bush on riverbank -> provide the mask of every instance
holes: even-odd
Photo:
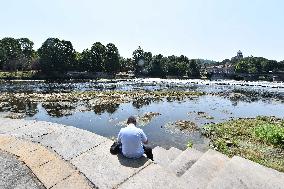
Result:
[[[262,125],[258,126],[260,127],[255,128],[255,134],[259,139],[268,143],[269,144],[278,145],[284,147],[284,127],[282,126],[277,125],[273,124],[266,124]]]
[[[227,122],[216,124],[208,125],[203,128],[203,134],[211,139],[209,146],[231,157],[237,155],[251,160],[271,168],[284,172],[284,120],[278,119],[274,117],[258,117],[254,119],[244,119],[232,120]]]

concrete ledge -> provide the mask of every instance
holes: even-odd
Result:
[[[245,189],[249,188],[252,189],[284,189],[284,174],[251,161],[237,156],[236,156],[231,159],[212,181],[211,181],[207,187],[209,189],[213,189],[217,188],[222,189],[230,188]]]
[[[198,188],[199,189],[206,188],[208,184],[218,173],[225,165],[230,159],[226,156],[216,151],[212,150],[209,150],[201,156],[196,163],[192,165],[190,169],[185,172],[180,178],[184,179],[187,184],[191,186],[192,189]]]
[[[168,150],[165,149],[161,147],[158,146],[153,149],[154,161],[158,164],[163,167],[166,167],[172,163],[176,157],[182,153],[182,151],[178,149],[174,148],[173,147]]]
[[[179,155],[168,167],[169,170],[174,173],[179,177],[185,173],[199,158],[203,155],[203,153],[199,151],[192,148],[188,148]]]
[[[0,149],[7,152],[15,155],[29,167],[35,175],[43,184],[46,188],[92,188],[91,183],[77,170],[69,163],[61,159],[60,156],[39,144],[9,136],[0,135]],[[74,184],[73,187],[70,186],[70,182]]]
[[[133,176],[126,181],[117,187],[120,189],[190,189],[191,187],[181,180],[175,175],[174,174],[164,170],[163,167],[162,167],[154,163],[150,165],[141,170],[139,173]]]
[[[128,159],[119,155],[111,155],[109,152],[109,148],[113,142],[108,140],[97,147],[85,153],[84,153],[73,159],[70,162],[75,166],[89,178],[91,182],[95,184],[96,187],[101,188],[114,188],[118,185],[139,172],[144,168],[151,164],[153,162],[147,159],[148,158],[143,157],[139,159]]]

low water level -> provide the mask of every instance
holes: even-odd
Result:
[[[206,92],[206,94],[195,98],[176,100],[163,99],[158,101],[149,101],[145,100],[140,103],[130,102],[103,105],[97,106],[92,109],[86,109],[86,105],[79,101],[66,103],[60,99],[55,103],[49,103],[22,98],[17,100],[5,99],[2,97],[1,101],[0,112],[3,117],[11,115],[13,113],[19,114],[26,119],[42,120],[70,125],[93,132],[106,137],[115,138],[123,125],[122,122],[126,120],[129,115],[142,116],[150,112],[159,113],[147,122],[139,125],[147,134],[152,146],[161,146],[167,148],[174,146],[180,149],[185,149],[188,141],[191,141],[200,149],[204,148],[208,141],[197,131],[190,132],[176,127],[171,124],[180,120],[185,120],[190,121],[201,127],[206,124],[223,122],[231,119],[261,116],[275,116],[280,118],[284,118],[284,83],[256,82],[216,81],[187,80],[137,79],[139,80],[112,80],[73,82],[59,82],[25,81],[4,82],[0,83],[0,90],[2,94],[11,93],[19,93],[23,94],[36,93],[44,94],[53,92],[60,93],[66,93],[88,91],[155,91],[159,90],[180,91],[197,91]]]

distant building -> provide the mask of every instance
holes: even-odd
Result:
[[[242,52],[240,50],[237,52],[237,56],[231,58],[231,63],[233,63],[233,64],[237,62],[242,59],[244,58],[242,57],[244,57]]]
[[[236,58],[241,59],[243,58],[243,53],[239,50],[237,53],[237,54]]]
[[[224,65],[226,66],[223,67],[223,72],[228,75],[232,75],[235,74],[235,70],[233,65],[228,63]]]

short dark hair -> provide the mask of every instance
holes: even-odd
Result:
[[[131,123],[136,125],[136,118],[134,116],[130,116],[127,121],[127,124],[131,124]]]

